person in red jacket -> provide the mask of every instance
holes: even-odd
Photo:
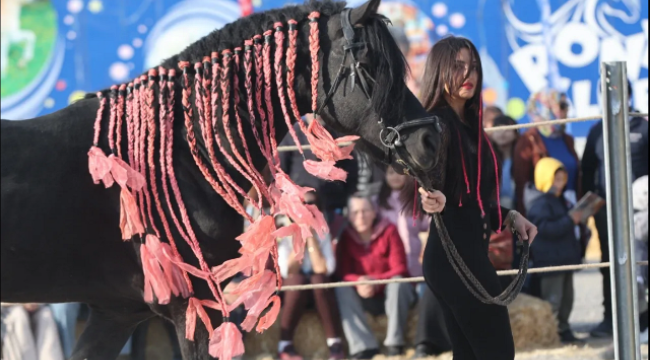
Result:
[[[344,281],[383,280],[400,278],[409,276],[405,250],[397,228],[387,220],[379,219],[374,203],[369,197],[355,195],[350,198],[348,205],[349,224],[342,234],[337,247],[337,267],[339,277]],[[370,359],[379,353],[377,340],[367,322],[365,311],[375,314],[384,312],[387,316],[388,321],[386,338],[384,342],[388,356],[398,356],[404,353],[404,336],[409,309],[416,303],[416,294],[413,285],[392,283],[386,286],[361,285],[356,287],[336,288],[336,294],[341,314],[344,332],[347,340],[352,359]]]

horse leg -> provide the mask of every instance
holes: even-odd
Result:
[[[201,320],[197,319],[194,335],[194,341],[191,341],[186,338],[186,302],[177,305],[169,307],[169,314],[176,330],[180,348],[183,359],[209,360],[213,358],[209,356],[208,348],[209,344],[209,333]],[[212,326],[216,328],[221,324],[221,316],[211,316]],[[210,315],[216,315],[211,312]]]
[[[119,354],[124,345],[139,323],[155,316],[147,307],[130,308],[110,307],[112,308],[91,307],[90,316],[83,332],[74,350],[71,360],[97,359],[98,360],[114,360]]]

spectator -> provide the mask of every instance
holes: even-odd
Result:
[[[519,132],[516,130],[509,130],[505,131],[494,131],[487,134],[494,145],[494,147],[498,159],[501,164],[500,185],[500,198],[502,206],[509,208],[514,208],[515,196],[515,184],[513,174],[513,163],[515,147],[519,139]],[[517,125],[517,123],[513,118],[503,115],[494,119],[493,123],[493,127]],[[485,128],[489,128],[486,124]]]
[[[648,261],[648,176],[644,176],[633,182],[633,203],[635,212],[634,216],[635,242],[637,261]],[[641,343],[648,344],[648,303],[646,297],[648,286],[648,266],[639,266],[637,268],[637,276],[638,302],[640,318]]]
[[[498,160],[501,165],[500,184],[500,199],[501,205],[507,208],[514,208],[515,186],[513,175],[513,167],[514,149],[520,136],[518,130],[507,130],[505,131],[499,131],[489,132],[488,135],[493,144]],[[514,267],[518,269],[520,258],[520,254],[514,255],[515,241],[509,229],[506,229],[499,234],[493,233],[490,239],[488,254],[491,261],[496,270],[508,270]],[[516,121],[510,117],[502,115],[492,121],[493,127],[517,125]],[[513,278],[509,276],[499,276],[503,288],[507,288]],[[489,124],[484,126],[489,129]]]
[[[400,193],[409,178],[396,172],[392,167],[388,167],[380,189],[378,198],[379,206],[379,213],[381,218],[389,221],[397,227],[400,236],[404,245],[410,276],[417,277],[422,275],[422,265],[420,260],[424,249],[418,234],[429,231],[430,216],[423,216],[418,219],[412,219],[402,212],[404,205],[400,200]],[[419,284],[417,293],[423,298],[420,303],[418,327],[416,342],[416,358],[424,358],[440,354],[451,349],[443,315],[440,309],[439,303],[429,288],[424,284]]]
[[[539,233],[531,248],[532,255],[535,259],[534,264],[538,267],[572,265],[581,263],[580,245],[575,232],[575,226],[581,223],[582,213],[569,213],[570,205],[563,194],[566,189],[568,180],[568,174],[560,161],[547,157],[538,162],[535,169],[535,182],[527,186],[525,196],[526,208],[528,212],[528,219],[538,227]],[[550,303],[553,311],[558,321],[558,329],[560,338],[563,343],[572,343],[581,342],[574,335],[569,326],[569,317],[572,310],[574,298],[573,272],[568,271],[543,274],[541,278],[541,297]]]
[[[333,182],[321,180],[306,172],[303,165],[304,158],[315,160],[316,158],[310,150],[304,150],[304,156],[297,151],[286,152],[280,153],[281,168],[295,183],[314,188],[319,194],[328,194],[323,205],[326,218],[329,222],[333,220],[334,214],[341,213],[346,204],[347,198],[351,195],[356,192],[358,172],[358,168],[356,160],[343,160],[338,162],[337,166],[346,171],[348,175],[346,182],[337,181]],[[301,145],[308,145],[307,137],[301,131],[297,123],[293,125]],[[281,143],[282,146],[291,145],[295,145],[292,137],[288,133]],[[313,115],[306,115],[304,120],[308,123],[314,120]],[[334,131],[328,128],[334,138],[338,137]]]
[[[337,255],[338,273],[343,281],[383,280],[400,278],[408,276],[408,266],[403,244],[396,227],[387,220],[379,219],[372,200],[368,196],[356,195],[349,199],[348,208],[349,225],[343,233],[336,249]],[[387,348],[389,356],[398,356],[404,353],[404,335],[409,310],[416,301],[415,291],[411,285],[394,283],[384,286],[360,285],[355,288],[351,287],[337,288],[336,293],[342,317],[343,327],[352,359],[370,359],[379,353],[379,347],[376,339],[368,324],[365,312],[367,310],[375,314],[381,313],[382,307],[388,318],[387,332],[384,344]]]
[[[278,246],[279,255],[278,262],[284,285],[322,284],[330,281],[330,276],[335,272],[336,262],[331,239],[329,235],[322,239],[315,235],[306,239],[306,248],[304,254],[297,258],[290,238],[281,239]],[[283,292],[283,310],[280,315],[281,335],[278,350],[280,360],[301,360],[293,345],[293,340],[296,328],[306,308],[310,293],[305,291]],[[332,291],[328,289],[315,289],[312,293],[316,309],[324,328],[330,353],[330,359],[339,360],[344,358],[343,349],[338,326],[339,315],[336,302]],[[305,193],[305,203],[322,207],[316,192]]]
[[[418,277],[422,275],[422,265],[420,261],[423,249],[422,243],[418,234],[429,231],[430,218],[427,214],[419,219],[414,220],[402,212],[404,205],[400,199],[400,193],[409,177],[396,172],[393,168],[389,166],[386,171],[385,178],[381,186],[378,197],[379,209],[379,216],[383,219],[387,220],[397,227],[398,231],[403,243],[407,259],[408,269],[410,276]]]
[[[551,125],[532,128],[525,132],[517,143],[514,152],[513,165],[515,185],[515,204],[518,211],[524,214],[526,210],[523,196],[526,183],[534,183],[534,169],[539,160],[546,157],[553,157],[562,163],[568,174],[568,180],[566,196],[575,204],[582,194],[581,187],[581,181],[580,160],[575,150],[573,137],[565,133],[565,125]],[[528,107],[529,115],[533,122],[538,122],[552,120],[560,118],[568,111],[568,104],[561,101],[561,95],[552,90],[533,94],[529,101]]]
[[[7,329],[3,339],[2,356],[3,359],[39,360],[64,360],[64,355],[61,346],[56,324],[50,307],[46,305],[30,304],[2,306],[3,318],[3,323]]]
[[[606,178],[603,135],[603,122],[597,124],[590,130],[581,165],[583,174],[582,183],[582,188],[585,192],[591,191],[606,199]],[[632,182],[648,174],[648,119],[634,117],[629,120],[632,173]],[[610,272],[608,268],[603,268],[601,272],[603,280],[603,291],[604,321],[591,331],[591,335],[595,337],[611,337],[613,333],[612,321],[613,321],[610,287]],[[609,262],[609,239],[607,221],[607,210],[604,206],[594,217],[600,242],[601,262]],[[633,98],[632,87],[630,84],[629,89],[630,98]],[[647,313],[645,317],[647,323]]]
[[[504,116],[503,112],[499,107],[495,106],[489,106],[484,109],[483,114],[483,119],[484,127],[486,128],[490,128],[494,126],[496,126],[494,122],[499,117]]]

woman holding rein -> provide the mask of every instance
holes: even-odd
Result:
[[[513,225],[522,239],[532,242],[537,233],[537,228],[516,212],[500,207],[497,194],[498,177],[497,160],[489,140],[483,130],[481,93],[483,76],[480,58],[475,46],[468,40],[449,36],[435,44],[430,52],[422,84],[422,103],[431,115],[439,116],[443,125],[444,148],[438,152],[441,184],[435,184],[441,191],[428,192],[419,188],[423,209],[428,213],[442,213],[443,221],[458,252],[470,270],[492,297],[499,295],[502,291],[498,276],[488,257],[488,246],[491,233]],[[470,293],[452,267],[446,254],[434,222],[432,222],[423,260],[423,271],[427,284],[440,301],[451,341],[455,360],[514,360],[514,346],[507,307],[484,304]],[[409,199],[413,199],[414,188],[410,193]]]

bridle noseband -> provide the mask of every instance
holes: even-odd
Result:
[[[352,91],[358,83],[361,90],[369,102],[372,94],[370,84],[376,84],[375,80],[360,63],[357,57],[357,51],[365,47],[367,43],[355,41],[355,31],[350,19],[351,9],[347,8],[341,14],[341,26],[346,43],[343,47],[344,54],[335,79],[323,102],[318,108],[316,114],[318,118],[329,102],[346,76],[350,78]],[[404,140],[408,137],[407,131],[431,125],[441,134],[442,130],[439,117],[434,116],[412,120],[407,120],[396,126],[387,126],[381,117],[378,122],[382,128],[379,134],[380,141],[384,148],[384,158],[383,162],[387,165],[391,165],[405,174],[414,177],[419,180],[425,180],[421,170],[414,164],[404,144]],[[349,56],[351,61],[345,64]],[[349,74],[345,75],[348,68]]]

